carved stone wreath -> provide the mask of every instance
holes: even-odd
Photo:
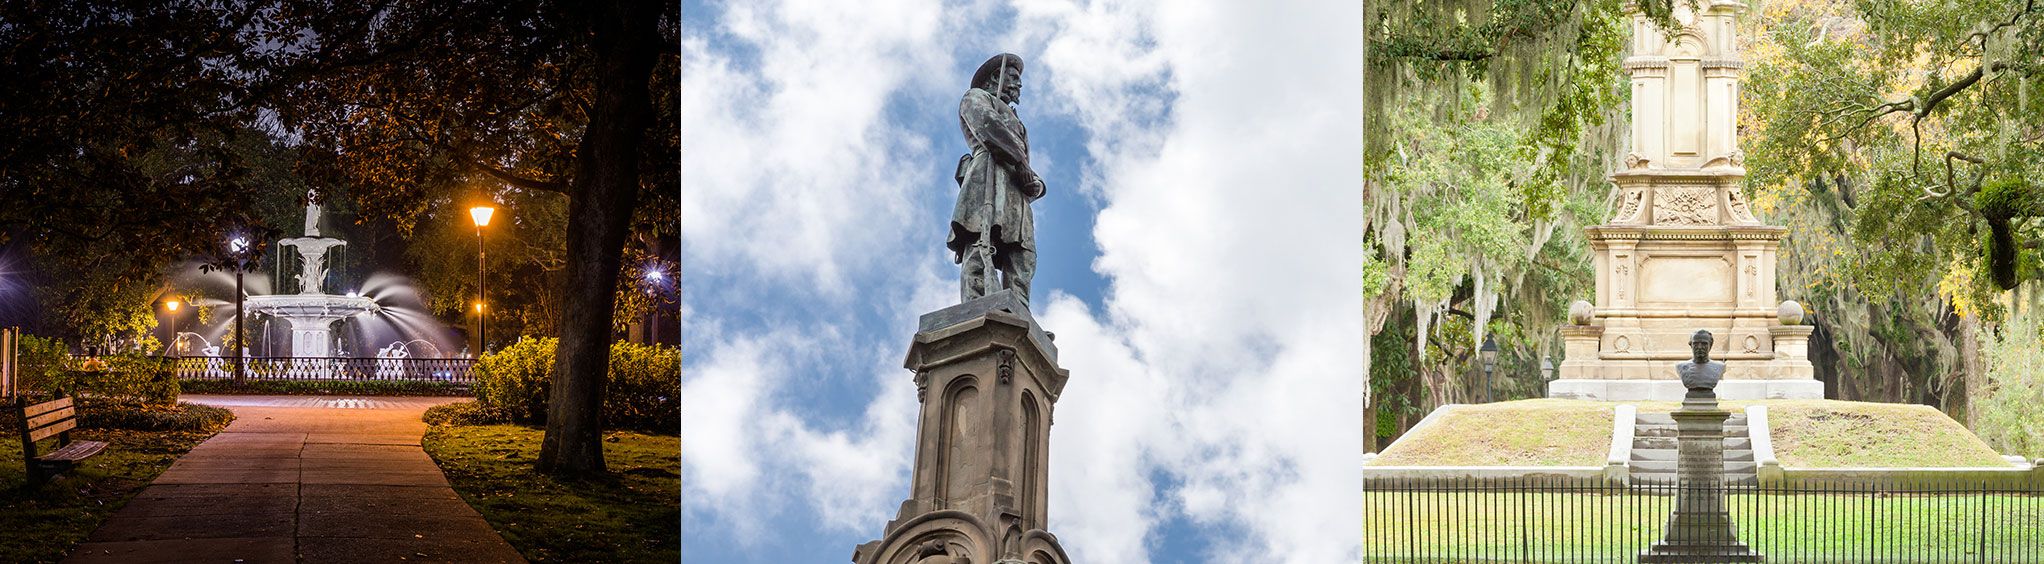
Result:
[[[1718,204],[1715,200],[1716,192],[1715,188],[1704,186],[1677,186],[1658,189],[1653,205],[1654,223],[1658,225],[1708,225],[1717,223],[1718,215]]]

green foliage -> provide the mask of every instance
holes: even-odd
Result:
[[[1380,123],[1409,104],[1400,99],[1409,87],[1424,93],[1440,89],[1461,90],[1469,84],[1490,84],[1502,94],[1492,111],[1531,117],[1531,122],[1514,126],[1525,133],[1517,138],[1518,160],[1534,164],[1511,182],[1531,218],[1549,220],[1566,196],[1571,183],[1584,175],[1602,175],[1602,163],[1578,158],[1577,149],[1585,132],[1606,122],[1609,109],[1621,102],[1625,94],[1618,56],[1630,31],[1624,1],[1450,0],[1365,7],[1369,66],[1366,70],[1367,89],[1378,91],[1366,105],[1367,121]],[[1396,151],[1389,146],[1401,140],[1407,131],[1395,117],[1388,127],[1372,127],[1366,134],[1366,167],[1375,166]]]
[[[2044,173],[2044,115],[2032,93],[2044,91],[2044,7],[2029,1],[1999,0],[1932,1],[1871,0],[1848,3],[1769,2],[1747,26],[1757,41],[1749,50],[1749,76],[1744,88],[1750,174],[1756,197],[1790,205],[1806,189],[1817,187],[1840,195],[1846,230],[1864,251],[1840,254],[1840,275],[1872,295],[1903,295],[1921,287],[1927,275],[1962,315],[1979,315],[1992,322],[2004,313],[1995,296],[2037,276],[2018,250],[2044,238],[2037,192],[2024,183]]]
[[[70,359],[55,342],[24,335],[21,359],[25,368],[20,390],[46,397],[61,394],[89,396],[103,401],[151,406],[173,406],[180,391],[179,381],[170,371],[168,361],[160,357],[134,352],[102,356],[80,361]]]
[[[446,404],[430,407],[422,416],[422,421],[429,425],[444,426],[472,426],[510,423],[501,411],[487,409],[479,402],[470,401]]]
[[[551,376],[555,363],[555,349],[559,339],[527,336],[511,345],[480,357],[473,369],[475,380],[473,387],[479,405],[485,409],[501,413],[508,420],[523,423],[544,422],[549,398]]]
[[[82,392],[113,401],[150,406],[173,406],[180,392],[180,382],[170,371],[171,367],[167,359],[138,352],[130,352],[102,357],[106,367],[105,372],[89,373],[78,373],[77,384]]]
[[[231,411],[217,407],[181,402],[163,405],[88,399],[82,401],[79,416],[81,427],[159,432],[177,431],[213,433],[225,428],[235,418]]]
[[[1381,439],[1389,439],[1398,432],[1397,423],[1400,417],[1414,417],[1421,413],[1420,400],[1425,394],[1416,392],[1422,387],[1417,376],[1418,369],[1412,361],[1412,325],[1388,322],[1385,330],[1371,337],[1372,355],[1368,383],[1378,419],[1365,424]]]
[[[2037,314],[2014,315],[2000,328],[2000,332],[1983,347],[1990,389],[1978,407],[1975,429],[1980,436],[2001,451],[2034,459],[2044,458],[2044,325]]]
[[[18,342],[17,356],[18,380],[16,384],[18,389],[25,392],[31,391],[50,392],[67,383],[62,373],[70,368],[71,362],[68,348],[59,340],[22,333]]]
[[[679,427],[679,350],[671,347],[614,342],[610,348],[609,371],[601,419],[607,428],[632,429],[658,433],[674,433]],[[526,424],[542,424],[546,418],[558,339],[525,337],[512,345],[482,357],[475,367],[476,381],[474,388],[480,409],[496,413],[510,421]]]
[[[618,342],[611,345],[609,368],[610,373],[604,405],[604,421],[608,427],[641,430],[654,433],[675,434],[679,432],[680,353],[676,347]]]

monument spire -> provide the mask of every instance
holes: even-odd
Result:
[[[1802,310],[1796,302],[1776,302],[1776,252],[1788,229],[1759,221],[1743,193],[1743,154],[1737,144],[1738,95],[1744,66],[1738,50],[1737,17],[1747,6],[1732,0],[1675,0],[1671,15],[1678,28],[1668,31],[1635,8],[1630,53],[1622,62],[1631,81],[1631,144],[1622,169],[1610,175],[1620,194],[1606,223],[1585,229],[1596,260],[1595,304],[1580,302],[1571,306],[1571,324],[1562,328],[1567,353],[1549,395],[1604,400],[1679,400],[1685,391],[1666,368],[1689,357],[1687,338],[1700,327],[1722,336],[1714,346],[1728,367],[1720,394],[1727,399],[1822,398],[1824,389],[1807,357],[1808,326],[1801,326]]]

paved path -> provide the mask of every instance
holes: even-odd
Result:
[[[419,418],[426,408],[459,398],[251,396],[186,395],[180,400],[228,408],[238,417],[228,428],[182,457],[75,549],[66,563],[219,562],[278,563],[374,562],[525,562],[471,507],[459,499],[419,443],[426,428]]]

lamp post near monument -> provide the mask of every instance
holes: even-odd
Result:
[[[1020,98],[1021,57],[1004,53],[987,60],[975,74],[960,106],[960,124],[971,152],[960,159],[956,176],[960,192],[947,243],[961,267],[961,303],[922,315],[904,363],[917,385],[919,416],[911,492],[880,538],[857,546],[851,558],[858,564],[1070,564],[1057,538],[1047,531],[1049,438],[1054,406],[1070,375],[1058,365],[1053,336],[1038,325],[1029,310],[1029,282],[1034,266],[1033,226],[1029,203],[1044,195],[1043,182],[1028,165],[1026,134],[1012,107]]]
[[[1680,408],[1671,414],[1676,423],[1678,438],[1678,490],[1675,508],[1667,523],[1663,539],[1641,555],[1638,561],[1644,563],[1712,563],[1761,562],[1765,559],[1737,539],[1736,529],[1725,506],[1725,484],[1723,454],[1723,427],[1730,413],[1719,408],[1714,389],[1724,376],[1725,364],[1709,358],[1714,339],[1708,330],[1699,330],[1690,338],[1693,359],[1676,365],[1676,371],[1686,391]]]

